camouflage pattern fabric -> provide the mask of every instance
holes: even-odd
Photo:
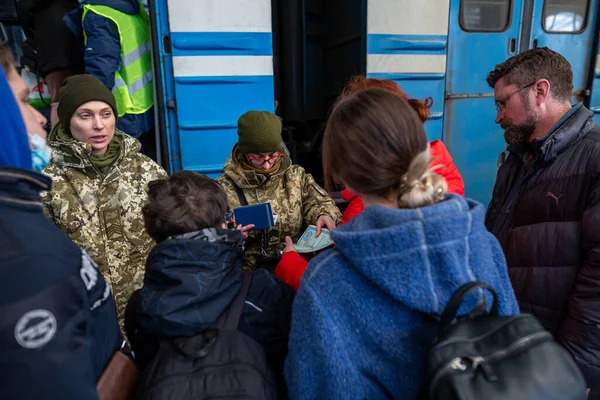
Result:
[[[105,279],[111,284],[117,307],[119,322],[122,328],[126,304],[133,292],[142,286],[146,259],[154,243],[145,231],[141,209],[147,201],[147,186],[150,181],[166,177],[166,172],[152,160],[139,152],[141,145],[137,140],[116,129],[114,134],[123,136],[119,157],[103,177],[90,161],[91,145],[72,140],[64,141],[58,138],[59,126],[49,135],[49,143],[53,150],[52,160],[43,172],[52,178],[52,191],[41,193],[46,215],[82,249],[86,251],[97,264]]]
[[[315,225],[320,215],[329,215],[337,225],[341,219],[341,213],[327,192],[316,183],[311,175],[298,165],[293,165],[286,148],[280,167],[276,172],[266,175],[258,174],[250,170],[243,170],[240,166],[243,156],[235,145],[224,167],[224,173],[216,179],[224,188],[228,197],[228,204],[230,211],[240,206],[240,202],[235,189],[235,185],[242,189],[248,204],[255,204],[265,202],[271,202],[273,213],[278,216],[276,225],[270,229],[250,232],[245,244],[245,269],[256,269],[257,260],[264,256],[278,256],[278,251],[283,249],[285,237],[290,236],[294,241],[298,240],[303,231],[308,225]]]

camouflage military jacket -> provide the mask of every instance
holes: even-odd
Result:
[[[270,202],[274,213],[277,217],[276,225],[272,229],[250,232],[245,244],[245,269],[255,269],[258,258],[264,255],[269,256],[277,255],[278,251],[282,249],[285,237],[290,236],[294,241],[298,240],[306,226],[316,223],[320,215],[329,215],[337,225],[341,219],[340,211],[326,191],[320,187],[308,173],[300,166],[291,164],[291,159],[287,153],[283,157],[280,168],[274,173],[267,175],[257,174],[253,171],[240,169],[239,166],[242,156],[235,145],[224,167],[224,173],[216,179],[224,188],[227,193],[229,209],[233,210],[241,205],[234,185],[241,188],[248,204]]]
[[[49,143],[53,150],[52,161],[43,172],[51,177],[53,182],[51,191],[42,194],[46,215],[77,244],[93,258],[105,278],[112,286],[120,322],[122,326],[126,303],[134,291],[142,286],[146,258],[154,243],[145,231],[141,209],[147,201],[147,186],[150,181],[168,176],[163,169],[149,158],[139,152],[141,145],[137,140],[117,130],[114,135],[123,135],[119,157],[103,177],[90,161],[91,148],[88,144],[72,141],[62,141],[54,131],[50,134]]]

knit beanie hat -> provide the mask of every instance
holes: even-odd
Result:
[[[83,74],[69,77],[65,79],[59,90],[59,102],[57,110],[58,117],[66,132],[70,134],[69,129],[71,117],[79,107],[84,104],[91,101],[101,101],[107,104],[111,107],[116,118],[118,118],[118,111],[116,105],[116,101],[111,91],[98,79],[92,75]]]
[[[238,119],[238,147],[241,153],[245,154],[250,153],[261,153],[274,152],[281,149],[282,135],[281,137],[282,125],[280,119],[273,113],[266,111],[248,111]]]

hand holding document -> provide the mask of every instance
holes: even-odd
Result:
[[[316,233],[316,226],[310,225],[297,242],[294,246],[298,253],[309,253],[318,251],[330,246],[334,244],[330,234],[329,230],[323,228],[320,235],[317,238]]]

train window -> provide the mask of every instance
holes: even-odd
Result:
[[[587,18],[587,13],[589,0],[546,0],[544,5],[543,20],[543,27],[545,31],[553,33],[577,33],[583,31],[585,27],[585,22]]]
[[[508,28],[510,21],[510,13],[512,0],[462,0],[460,10],[460,24],[462,29],[466,31],[485,32],[501,32]]]

